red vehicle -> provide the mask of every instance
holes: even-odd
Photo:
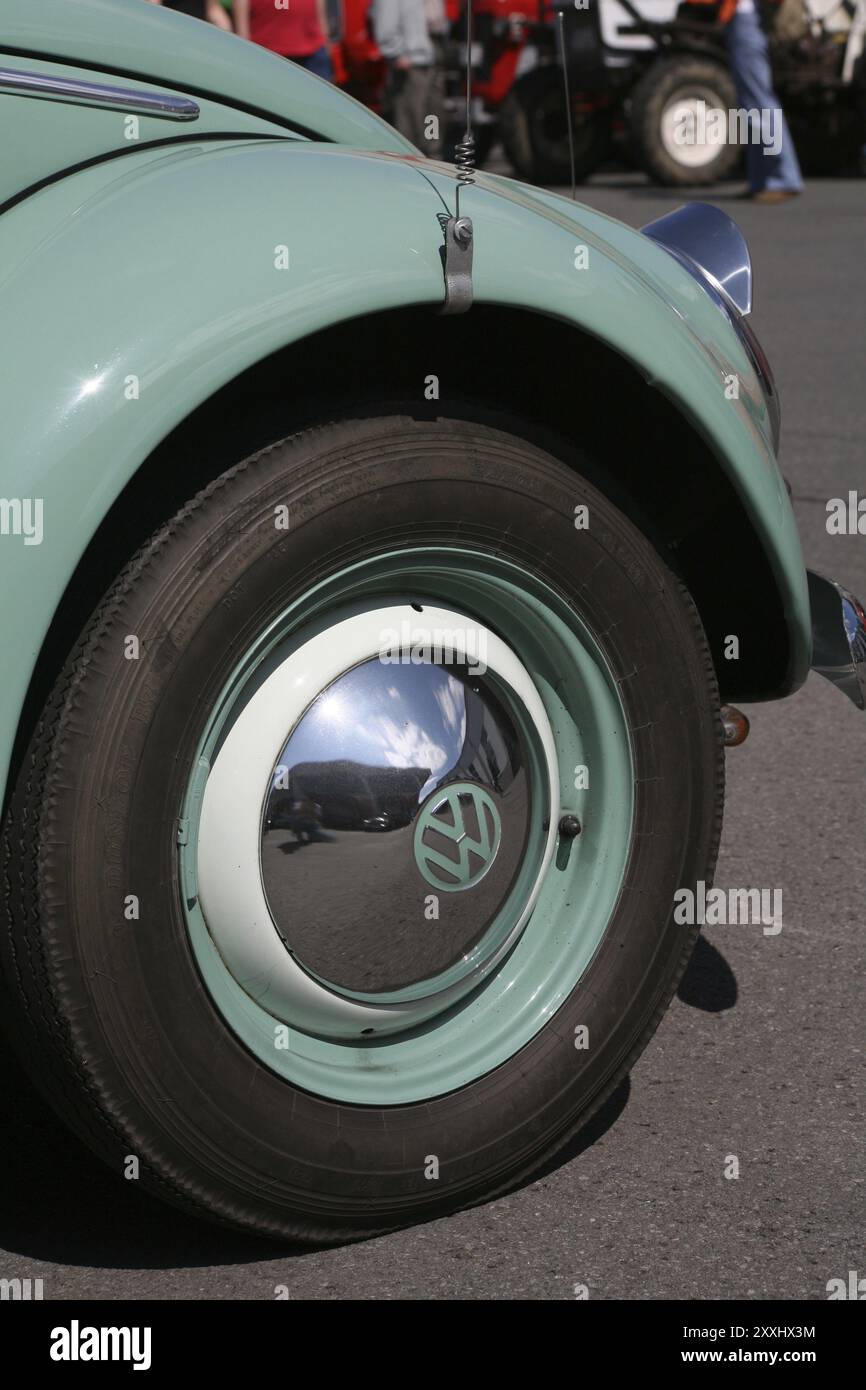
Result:
[[[501,136],[511,163],[520,176],[538,181],[560,182],[568,177],[568,147],[562,69],[558,58],[554,8],[550,0],[473,0],[472,91],[472,118],[477,164],[483,164],[495,140]],[[332,53],[336,81],[352,95],[387,117],[385,98],[386,65],[376,45],[370,14],[372,0],[332,0]],[[444,45],[443,99],[445,122],[441,158],[451,160],[465,127],[465,73],[466,51],[465,0],[444,0],[451,31]],[[607,80],[591,83],[591,91],[572,91],[577,178],[601,162],[611,135],[610,111],[615,99]],[[569,52],[587,74],[590,47],[597,56],[598,44],[586,42],[594,33],[587,10],[568,14]]]
[[[495,140],[501,137],[511,163],[521,177],[540,182],[563,182],[568,176],[568,145],[562,70],[557,50],[556,11],[550,0],[473,0],[472,89],[472,120],[477,164],[483,164]],[[601,162],[610,141],[615,95],[606,74],[602,82],[597,29],[587,11],[568,13],[569,62],[578,62],[588,90],[572,90],[576,171],[578,179]],[[387,66],[375,42],[371,17],[372,0],[331,0],[331,51],[337,84],[387,118],[385,91]],[[466,0],[444,0],[451,31],[443,46],[444,70],[442,88],[445,122],[441,158],[451,161],[465,127]]]
[[[503,114],[507,118],[511,103],[509,99],[517,81],[534,68],[539,58],[534,36],[540,32],[544,46],[552,46],[553,31],[544,25],[544,16],[549,13],[549,0],[473,0],[473,48],[472,52],[473,128],[478,163],[483,163],[495,139],[504,132]],[[462,0],[445,0],[452,33],[447,48],[446,113],[458,140],[462,134],[465,112],[465,5]]]
[[[495,139],[500,136],[517,176],[536,182],[565,182],[569,176],[569,147],[556,0],[473,0],[473,128],[478,163],[483,163]],[[579,82],[570,81],[576,178],[580,179],[603,160],[615,128],[616,95],[603,64],[597,17],[589,8],[566,8],[566,0],[560,0],[564,13],[569,71],[580,75]],[[451,0],[448,9],[452,23],[447,60],[447,106],[452,130],[459,140],[464,120],[465,62],[465,0]]]
[[[715,182],[733,174],[742,155],[738,146],[724,142],[688,149],[688,160],[665,131],[682,107],[699,99],[710,109],[733,110],[737,100],[724,52],[723,30],[715,22],[714,9],[665,0],[593,0],[580,9],[559,0],[473,0],[472,117],[477,163],[482,164],[498,136],[517,175],[530,183],[557,184],[569,181],[571,164],[557,10],[562,6],[576,179],[580,182],[598,168],[615,142],[659,183],[674,185]],[[866,0],[802,0],[799,30],[792,13],[771,28],[771,52],[777,88],[806,171],[825,173],[853,166],[866,138]],[[373,40],[369,16],[371,0],[334,0],[344,10],[343,39],[337,46],[341,86],[381,111],[386,67]],[[466,0],[445,0],[451,31],[444,47],[444,159],[451,160],[465,125]]]

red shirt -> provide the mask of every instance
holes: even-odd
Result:
[[[326,39],[319,22],[315,0],[288,0],[288,8],[276,8],[275,0],[250,0],[250,39],[284,57],[306,57],[325,45]]]

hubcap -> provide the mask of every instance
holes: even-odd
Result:
[[[623,881],[631,835],[633,771],[628,731],[616,682],[574,610],[541,580],[502,557],[445,545],[393,551],[351,564],[298,597],[239,657],[204,727],[181,813],[180,884],[192,949],[215,1006],[241,1041],[271,1069],[308,1092],[359,1105],[396,1105],[440,1095],[494,1069],[533,1038],[566,999],[597,949]]]
[[[281,752],[268,789],[260,860],[267,899],[276,928],[299,964],[335,991],[389,997],[424,984],[427,994],[441,987],[441,974],[479,965],[479,943],[505,904],[526,851],[530,829],[529,772],[523,738],[505,704],[518,698],[492,678],[429,662],[392,665],[373,657],[337,679],[322,692],[299,720]]]
[[[715,138],[717,130],[726,131],[727,113],[718,103],[718,98],[712,92],[701,95],[675,95],[663,109],[660,124],[661,142],[666,152],[684,168],[699,169],[713,163],[727,139],[726,133],[722,139]],[[683,138],[684,133],[690,136],[686,142]],[[712,138],[697,138],[702,135]]]
[[[331,1037],[380,1035],[421,1023],[477,985],[519,933],[533,905],[542,866],[554,853],[555,828],[549,811],[559,798],[554,742],[544,707],[523,665],[497,635],[467,615],[433,606],[373,602],[334,612],[320,631],[278,653],[219,747],[204,790],[198,844],[198,893],[208,927],[227,966],[243,989],[285,1022]],[[477,842],[483,844],[493,818],[501,826],[497,853],[488,852],[482,876],[477,853],[456,833],[453,861],[425,837],[447,841],[447,784],[452,776],[465,791],[453,804],[462,820],[472,799],[484,809]],[[527,766],[531,750],[538,768],[537,821],[531,836]],[[448,665],[433,664],[424,643],[425,634],[447,634]],[[440,856],[438,893],[419,869],[435,865]],[[427,802],[431,791],[443,809],[436,829]],[[418,850],[413,831],[419,814],[425,842]],[[388,638],[397,632],[409,637],[397,650]],[[521,868],[520,891],[511,893]]]

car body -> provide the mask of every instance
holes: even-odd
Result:
[[[856,599],[805,571],[790,502],[775,459],[779,408],[768,366],[750,329],[751,271],[743,239],[723,213],[696,205],[638,232],[550,193],[428,162],[377,117],[316,78],[228,35],[132,0],[0,0],[0,98],[15,147],[0,193],[0,308],[15,345],[3,385],[1,588],[4,595],[0,751],[6,788],[6,1011],[23,1055],[57,1108],[107,1157],[139,1151],[152,1188],[198,1212],[274,1234],[340,1240],[477,1199],[518,1179],[598,1104],[673,988],[686,958],[667,906],[674,885],[711,869],[720,825],[718,681],[723,699],[774,699],[799,688],[814,663],[862,705],[866,623]],[[631,951],[641,999],[614,1019],[578,1094],[542,1123],[531,1057],[581,999],[586,972],[619,969]],[[635,826],[656,816],[695,862],[644,865],[659,940],[636,931],[621,874],[641,859]],[[381,634],[425,611],[449,650],[430,657],[430,637],[384,656]],[[438,1141],[451,1116],[457,1133],[478,1124],[493,1157],[481,1164],[471,1135],[438,1186]],[[570,947],[568,876],[582,870],[587,919]],[[81,1085],[52,1082],[52,1035],[77,1071]],[[654,765],[667,767],[671,807],[652,809]],[[292,841],[279,796],[312,807]],[[575,773],[582,753],[595,768],[592,794]],[[376,766],[364,738],[375,727],[386,741]],[[503,1084],[516,1122],[502,1133]],[[401,722],[386,713],[402,699],[415,711]]]
[[[87,542],[125,485],[183,419],[248,369],[285,346],[331,325],[406,305],[436,308],[443,299],[437,186],[453,199],[454,175],[424,167],[395,132],[337,93],[296,73],[273,72],[272,56],[255,49],[238,65],[231,39],[217,32],[182,32],[167,58],[153,15],[134,6],[126,54],[114,59],[106,6],[82,4],[73,15],[61,4],[40,9],[44,51],[73,59],[61,64],[35,57],[26,69],[46,76],[94,78],[114,61],[124,75],[133,61],[142,75],[132,86],[144,89],[151,70],[200,106],[195,125],[141,115],[139,140],[126,140],[123,116],[103,109],[71,109],[58,101],[6,94],[6,106],[37,108],[21,128],[17,179],[4,190],[3,241],[6,321],[19,323],[17,351],[23,376],[35,383],[59,379],[71,348],[80,365],[79,398],[16,392],[5,413],[9,461],[35,453],[40,461],[27,486],[64,519],[64,539],[35,568],[9,638],[12,650],[40,645]],[[756,377],[735,334],[684,269],[634,232],[547,194],[479,175],[474,195],[479,232],[490,244],[475,266],[475,302],[542,314],[564,313],[565,322],[606,344],[667,396],[711,444],[716,462],[743,498],[772,565],[790,650],[775,689],[794,689],[808,671],[809,616],[799,544],[782,480],[773,465],[770,420]],[[224,206],[222,172],[243,177],[242,195],[278,225],[289,211],[285,180],[302,175],[319,212],[285,228],[308,276],[327,280],[327,294],[314,297],[290,284],[275,301],[270,263],[257,269],[250,253],[256,235],[244,204]],[[151,255],[145,207],[159,198],[165,224],[187,239],[176,251],[197,274],[185,276],[184,302],[173,277],[152,286],[145,306],[127,276],[127,263]],[[18,31],[4,14],[8,66],[20,69],[39,41],[27,8],[13,6]],[[19,662],[5,692],[2,726],[7,759],[32,668]],[[384,228],[375,216],[358,217],[349,257],[321,239],[321,226],[340,239],[341,209],[353,204],[387,208]],[[578,242],[597,254],[602,287],[592,296],[576,292],[573,247]],[[86,208],[100,209],[105,196],[116,200],[117,233],[106,245]],[[742,403],[733,411],[713,387],[728,366],[742,374]],[[130,413],[122,382],[132,374],[147,384],[148,409]],[[35,235],[47,217],[65,233],[63,258]],[[270,78],[273,104],[301,116],[250,114],[270,98],[260,72]],[[538,260],[513,273],[529,234],[537,238]],[[201,347],[225,320],[233,326],[216,355]],[[204,191],[187,178],[187,160],[209,173]],[[42,329],[47,305],[59,329],[47,350]],[[198,96],[208,82],[222,87],[228,106]],[[164,343],[174,338],[173,313],[187,326],[169,356]],[[108,369],[116,386],[112,409],[104,411]],[[3,487],[10,497],[22,492],[14,476]],[[131,314],[137,319],[134,345],[125,329]],[[633,305],[635,282],[649,291]],[[35,197],[21,194],[47,180]],[[6,563],[21,562],[5,547]]]

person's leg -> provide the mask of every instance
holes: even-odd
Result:
[[[411,119],[412,133],[409,137],[420,150],[427,152],[429,148],[425,135],[426,119],[435,113],[433,106],[433,68],[427,68],[414,68],[410,71],[409,98],[411,109]]]
[[[308,55],[294,59],[297,63],[321,78],[333,82],[333,68],[327,46],[322,46],[321,48]]]
[[[767,38],[761,26],[757,13],[736,11],[727,27],[727,44],[731,68],[741,108],[758,111],[758,120],[772,120],[771,131],[780,147],[777,154],[767,153],[760,143],[752,143],[758,137],[750,131],[750,141],[746,148],[746,161],[749,184],[754,193],[764,189],[801,191],[803,183],[794,144],[773,87]],[[771,132],[764,130],[765,140]]]
[[[391,111],[390,118],[395,128],[407,139],[412,140],[412,133],[413,129],[411,95],[410,91],[411,81],[411,70],[392,67],[391,76]]]
[[[431,70],[414,67],[397,72],[400,80],[395,88],[394,99],[394,123],[400,133],[420,149],[425,148],[424,127],[426,118],[430,111],[430,98]]]
[[[429,106],[429,114],[437,116],[439,135],[428,140],[424,134],[422,149],[432,159],[440,159],[442,155],[444,130],[446,121],[445,111],[446,83],[445,75],[446,51],[444,40],[434,35],[432,39],[434,54],[433,65],[430,71]]]

